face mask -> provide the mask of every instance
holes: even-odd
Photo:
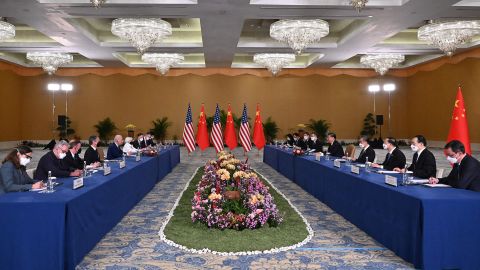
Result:
[[[143,140],[143,138],[140,138],[139,141],[142,142]]]
[[[310,138],[308,136],[304,136],[304,140],[308,140]]]
[[[386,151],[387,147],[387,146],[384,142],[383,146],[383,150],[384,148]]]
[[[66,153],[60,153],[59,155],[59,159],[64,159],[66,157]]]
[[[29,158],[21,157],[20,158],[20,165],[25,166],[29,163],[30,163],[30,159]]]
[[[317,140],[317,137],[311,137],[312,140],[315,141]]]
[[[359,146],[360,148],[364,148],[364,145],[360,143]]]
[[[417,146],[413,145],[411,145],[411,149],[413,152],[417,152],[419,149]]]
[[[448,162],[452,163],[450,164],[454,164],[458,163],[458,162],[457,158],[448,156],[447,157]]]

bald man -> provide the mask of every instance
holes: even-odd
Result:
[[[120,146],[122,146],[124,142],[123,141],[123,137],[120,135],[116,135],[114,138],[114,142],[109,145],[107,152],[107,159],[110,160],[119,158],[123,156],[123,152]]]

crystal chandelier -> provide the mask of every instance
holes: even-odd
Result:
[[[130,41],[137,50],[139,54],[143,54],[147,49],[167,36],[172,35],[172,28],[169,22],[156,18],[121,18],[119,19],[115,19],[112,23],[111,32],[122,39]]]
[[[4,21],[2,17],[0,17],[0,41],[5,40],[11,39],[15,37],[15,26],[5,21]]]
[[[30,52],[32,53],[27,53],[26,58],[31,61],[38,65],[41,65],[44,71],[51,75],[55,73],[57,69],[61,66],[69,63],[73,61],[73,56],[67,53],[49,52]]]
[[[362,64],[371,68],[372,68],[382,76],[386,74],[390,68],[397,66],[405,60],[405,56],[400,54],[369,54],[371,55],[366,55],[362,56],[360,60],[361,64]]]
[[[270,36],[274,39],[282,42],[286,42],[295,52],[298,56],[302,51],[302,50],[312,43],[319,42],[321,38],[326,37],[329,33],[329,25],[326,21],[318,19],[311,20],[281,20],[274,23],[270,26]]]
[[[419,28],[418,33],[418,38],[419,40],[428,42],[429,44],[437,47],[449,56],[452,56],[454,52],[460,45],[471,41],[472,37],[480,34],[480,21],[476,20],[474,21],[461,21],[439,22],[433,22]]]
[[[351,0],[350,2],[350,6],[351,5],[359,12],[365,7],[368,2],[368,0]]]
[[[182,54],[174,53],[150,53],[142,55],[142,61],[143,61],[149,64],[155,65],[157,71],[164,75],[168,72],[171,66],[174,66],[184,61],[184,57]]]
[[[258,53],[260,54],[255,54],[253,60],[254,62],[265,67],[275,76],[282,70],[282,68],[294,62],[296,58],[294,54],[287,54],[265,53]]]
[[[93,7],[98,8],[102,5],[106,3],[106,0],[90,0],[90,2],[95,6]]]

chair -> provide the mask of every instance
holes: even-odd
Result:
[[[444,170],[442,167],[441,169],[437,169],[436,176],[436,178],[442,178],[443,176]]]
[[[351,144],[347,145],[346,148],[345,153],[346,157],[353,158],[354,158],[356,147],[355,149],[355,145]]]
[[[34,169],[27,169],[26,172],[29,177],[33,179],[34,175],[36,171],[35,167]]]
[[[99,155],[101,162],[103,162],[105,158],[105,154],[104,153],[103,148],[99,147],[97,147],[97,151]]]

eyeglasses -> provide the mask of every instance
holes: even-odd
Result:
[[[29,155],[25,154],[25,157],[31,160],[33,157]]]

